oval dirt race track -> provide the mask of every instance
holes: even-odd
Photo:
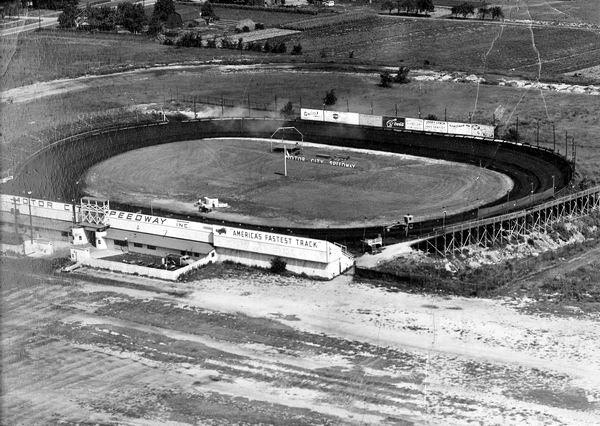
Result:
[[[288,178],[284,176],[284,159],[280,141],[240,138],[224,138],[178,142],[139,149],[115,156],[90,168],[85,177],[86,193],[118,202],[153,207],[180,213],[195,212],[194,202],[204,196],[217,198],[231,206],[208,214],[212,218],[271,226],[361,226],[365,223],[388,224],[400,220],[407,212],[419,218],[441,216],[445,210],[448,215],[471,209],[503,197],[512,187],[512,181],[506,176],[490,170],[469,165],[411,156],[303,143],[301,159],[287,159]],[[330,159],[347,164],[343,166],[330,165]]]

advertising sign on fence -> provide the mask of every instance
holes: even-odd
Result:
[[[449,134],[467,135],[470,136],[471,134],[471,124],[467,123],[449,122],[447,124]]]
[[[330,111],[324,111],[324,121],[355,125],[359,125],[359,113],[346,112]]]
[[[424,124],[422,119],[406,118],[405,119],[405,127],[407,130],[422,131],[424,130]]]
[[[389,117],[383,117],[383,127],[387,128],[398,129],[405,129],[405,119],[403,118],[395,117],[391,117],[387,116]]]
[[[365,114],[359,114],[359,124],[363,126],[381,127],[383,119],[382,116],[369,115]]]
[[[477,136],[489,138],[494,138],[494,126],[485,125],[479,124],[471,124],[471,135],[473,136]]]
[[[301,119],[306,120],[323,121],[323,110],[319,109],[313,109],[301,108]]]
[[[443,133],[447,133],[447,122],[443,121],[431,120],[424,120],[423,125],[423,130],[428,132]]]

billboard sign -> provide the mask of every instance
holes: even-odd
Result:
[[[370,115],[364,114],[359,114],[359,124],[363,126],[380,127],[382,126],[383,117],[381,116]]]
[[[424,120],[420,119],[409,118],[405,118],[405,127],[407,130],[422,131],[424,130]]]
[[[444,121],[430,120],[424,120],[423,125],[423,130],[428,132],[443,133],[447,133],[448,128],[447,124],[448,123]]]
[[[273,255],[290,258],[307,260],[326,263],[328,260],[327,242],[325,241],[282,234],[277,234],[253,230],[214,225],[213,228],[213,238],[215,247]]]
[[[467,135],[471,136],[471,124],[467,123],[452,122],[448,122],[447,124],[448,128],[448,134]]]
[[[401,130],[405,129],[405,120],[404,118],[394,117],[383,117],[383,127],[387,128],[396,129],[401,129]]]
[[[323,110],[319,109],[313,109],[301,108],[301,119],[305,120],[322,121],[323,121]]]
[[[346,112],[330,111],[324,111],[324,121],[355,125],[359,125],[359,114],[357,113]]]
[[[495,138],[494,131],[495,130],[494,126],[485,125],[479,124],[471,124],[471,135],[474,136],[478,136],[488,138]]]

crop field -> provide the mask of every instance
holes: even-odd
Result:
[[[302,44],[304,55],[310,58],[324,58],[337,61],[355,61],[382,64],[395,64],[416,67],[427,65],[448,70],[459,70],[481,74],[486,72],[513,75],[538,76],[538,49],[542,65],[541,72],[542,77],[552,77],[567,72],[589,67],[600,63],[600,32],[559,27],[533,28],[534,43],[528,26],[500,25],[487,22],[443,21],[416,19],[401,19],[391,16],[368,16],[349,24],[338,24],[306,31],[290,38],[293,42]],[[353,58],[349,59],[351,51]]]
[[[600,4],[595,0],[560,0],[556,1],[548,0],[499,0],[492,2],[486,2],[492,5],[497,5],[502,7],[506,19],[519,19],[566,23],[572,24],[576,23],[583,24],[600,24]],[[462,0],[434,0],[434,5],[448,7],[457,6],[465,2]],[[476,11],[479,6],[478,1],[471,1],[476,7]]]
[[[92,167],[86,175],[84,192],[94,196],[118,202],[148,205],[180,213],[198,212],[192,204],[202,196],[216,197],[231,206],[210,214],[211,218],[234,220],[241,218],[266,226],[346,226],[359,227],[365,224],[390,224],[409,212],[419,219],[438,215],[443,209],[453,214],[502,198],[512,187],[510,179],[495,172],[473,166],[400,155],[385,155],[368,152],[303,144],[298,157],[307,161],[287,160],[287,178],[283,174],[283,152],[270,152],[271,141],[246,139],[205,139],[197,141],[179,142],[135,150],[114,157]],[[342,167],[330,164],[331,159],[353,167]]]
[[[309,19],[312,15],[289,12],[271,12],[260,10],[241,9],[220,7],[216,3],[214,6],[215,13],[222,19],[239,21],[243,19],[250,19],[256,23],[262,23],[267,27],[275,27],[297,21]]]

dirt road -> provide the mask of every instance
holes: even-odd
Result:
[[[131,276],[119,286],[111,285],[118,276],[93,271],[72,275],[22,274],[22,265],[5,263],[2,287],[2,370],[3,374],[2,417],[7,424],[81,423],[122,424],[543,424],[598,424],[600,420],[600,326],[595,318],[560,318],[527,315],[498,301],[391,293],[344,277],[328,282],[279,277],[239,269],[215,279],[208,269],[206,280],[175,285]]]

